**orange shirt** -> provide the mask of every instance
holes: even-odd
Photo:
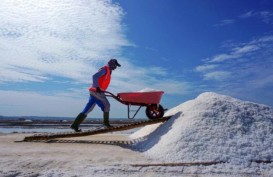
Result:
[[[108,65],[107,65],[102,68],[100,69],[105,69],[105,74],[99,77],[98,80],[98,86],[99,86],[101,90],[105,91],[108,87],[110,83],[111,79],[111,73],[110,69]],[[88,89],[91,91],[96,91],[96,87],[95,87],[93,82],[93,86]]]

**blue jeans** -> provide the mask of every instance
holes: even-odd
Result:
[[[94,109],[95,105],[98,105],[104,113],[105,112],[109,112],[110,110],[110,104],[106,97],[104,93],[101,93],[90,91],[90,95],[89,100],[84,109],[82,112],[83,114],[87,115]]]

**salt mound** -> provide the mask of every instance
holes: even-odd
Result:
[[[136,92],[150,92],[161,91],[159,90],[158,90],[150,88],[146,88],[142,89]]]
[[[169,121],[157,127],[157,129],[151,133],[149,131],[156,128],[152,125],[150,129],[146,127],[136,132],[137,136],[145,135],[149,132],[145,140],[135,146],[140,150],[142,150],[149,156],[164,162],[217,161],[235,162],[239,163],[248,162],[252,160],[273,160],[273,109],[267,106],[239,100],[228,96],[221,95],[214,93],[208,92],[200,95],[195,99],[184,103],[168,111],[166,115],[174,115]]]

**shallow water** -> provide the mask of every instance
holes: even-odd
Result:
[[[0,134],[20,133],[52,133],[65,132],[69,132],[74,131],[70,129],[69,126],[65,127],[51,127],[53,126],[45,127],[46,126],[40,127],[34,127],[14,126],[15,127],[11,126],[7,127],[0,127]],[[133,129],[124,131],[112,132],[113,133],[130,134],[134,133],[136,131],[140,129],[138,128]],[[93,130],[102,126],[94,125],[96,126],[92,125],[94,126],[85,126],[80,128],[84,131],[90,130]]]
[[[0,127],[0,133],[8,134],[11,133],[52,133],[63,132],[67,132],[72,131],[69,127],[65,128],[64,127],[60,128],[56,127],[42,127],[44,128],[39,127],[35,127],[31,128],[27,127]],[[96,128],[96,126],[92,126],[88,128],[82,128],[82,130],[91,130]]]

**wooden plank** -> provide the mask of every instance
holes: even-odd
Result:
[[[164,117],[162,118],[144,121],[136,122],[135,123],[118,126],[116,126],[108,128],[101,128],[93,130],[80,132],[74,132],[60,133],[56,133],[37,135],[25,137],[23,141],[28,142],[28,141],[45,140],[50,139],[63,138],[78,137],[87,136],[105,133],[113,132],[118,131],[122,131],[136,128],[144,126],[158,123],[167,121],[168,120],[172,117],[170,116],[166,117]]]
[[[168,163],[155,163],[139,164],[131,164],[131,166],[136,167],[142,167],[159,166],[201,166],[199,165],[206,166],[213,165],[222,163],[226,163],[222,161],[211,161],[209,162],[184,162]]]

